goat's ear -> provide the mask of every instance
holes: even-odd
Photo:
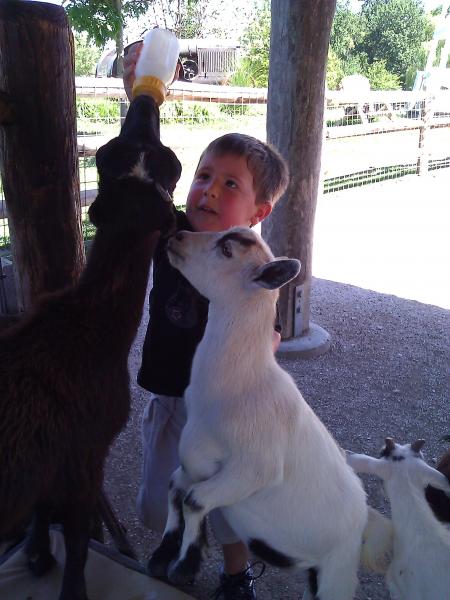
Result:
[[[441,490],[450,498],[450,484],[445,475],[439,471],[430,466],[424,462],[420,461],[424,486],[429,485],[433,487]]]
[[[253,281],[258,285],[265,288],[273,290],[281,287],[296,277],[300,270],[301,264],[299,260],[286,258],[278,258],[259,267],[254,274]]]
[[[418,454],[421,450],[425,443],[425,440],[423,439],[418,439],[411,444],[411,448],[413,451],[414,452]]]
[[[373,457],[362,454],[354,453],[350,451],[346,451],[346,460],[348,465],[357,473],[366,473],[376,475],[383,479],[387,474],[389,467],[387,462]]]

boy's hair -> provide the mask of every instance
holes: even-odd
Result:
[[[245,156],[247,160],[247,166],[253,177],[253,184],[256,194],[256,203],[270,202],[273,206],[286,190],[289,182],[289,173],[287,165],[280,153],[272,146],[248,135],[237,133],[230,133],[219,137],[212,141],[203,152],[199,160],[199,164],[206,154],[220,155],[231,154],[237,156]]]

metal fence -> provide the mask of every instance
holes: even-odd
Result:
[[[432,97],[414,92],[392,91],[374,92],[350,96],[344,92],[328,92],[325,111],[325,138],[323,148],[323,189],[325,193],[415,173],[422,175],[432,170],[450,167],[450,91],[442,91]],[[265,89],[239,88],[176,82],[161,109],[161,139],[176,152],[183,166],[183,173],[175,194],[176,204],[184,204],[199,156],[209,142],[223,133],[237,131],[265,139],[266,133],[265,125],[267,93]],[[121,106],[127,103],[121,80],[86,78],[77,78],[77,119],[81,198],[84,216],[96,193],[97,181],[95,154],[97,148],[119,133],[121,121]],[[0,249],[9,243],[6,209],[0,186]],[[86,218],[84,224],[86,236],[90,233]]]

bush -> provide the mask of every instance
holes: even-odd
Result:
[[[92,121],[101,121],[105,123],[112,124],[118,122],[120,118],[120,106],[119,101],[115,99],[83,98],[77,98],[76,102],[77,118]]]
[[[93,239],[95,235],[96,231],[96,227],[90,222],[88,217],[86,214],[86,218],[82,221],[82,231],[83,239],[86,240]]]
[[[175,101],[173,102],[167,102],[162,105],[160,114],[161,116],[161,120],[168,123],[173,122],[188,122],[194,124],[208,123],[213,119],[208,108],[202,104],[196,103],[183,103],[179,101]]]
[[[246,104],[247,105],[241,104],[219,104],[219,108],[220,112],[232,117],[245,115],[249,114],[250,109],[250,105]]]
[[[328,54],[326,77],[327,86],[329,90],[335,90],[339,89],[339,85],[344,75],[343,66],[341,61],[337,55],[330,46]]]
[[[401,84],[399,76],[388,71],[384,60],[378,60],[369,65],[364,73],[368,78],[370,82],[370,86],[372,90],[396,90],[401,89]]]
[[[237,69],[230,78],[230,85],[238,87],[267,87],[268,71],[268,64],[247,58],[249,57],[244,57],[239,61]]]

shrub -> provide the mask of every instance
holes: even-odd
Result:
[[[219,104],[219,108],[220,112],[232,117],[236,116],[240,116],[249,114],[250,107],[247,103],[246,105],[242,104]]]
[[[200,103],[184,103],[180,101],[165,102],[161,108],[161,120],[167,123],[184,121],[195,124],[207,123],[211,121],[212,117],[208,108]]]
[[[371,89],[376,90],[396,90],[401,89],[401,84],[399,76],[387,70],[385,60],[378,60],[369,65],[365,73],[369,80]]]
[[[120,105],[118,100],[114,99],[82,98],[77,98],[76,102],[77,118],[78,119],[93,121],[101,121],[110,124],[118,122],[120,118]]]

